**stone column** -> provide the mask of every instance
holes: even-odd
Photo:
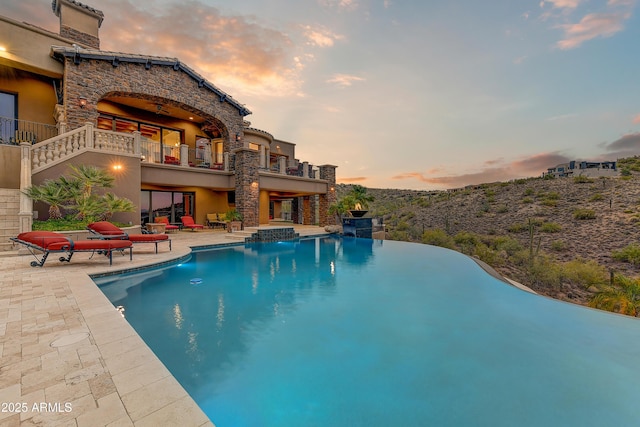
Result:
[[[303,203],[303,221],[303,225],[311,225],[312,223],[312,211],[311,207],[310,196],[304,196],[302,197]]]
[[[294,224],[300,224],[300,197],[296,197],[292,199],[291,208],[291,219]]]
[[[32,231],[33,219],[33,204],[32,199],[25,195],[24,191],[32,185],[31,152],[31,142],[21,142],[20,146],[21,154],[20,183],[20,193],[19,222],[19,232],[21,233],[29,231]]]
[[[279,168],[279,173],[282,174],[286,175],[287,173],[287,161],[286,157],[282,156],[278,158]]]
[[[327,193],[319,195],[319,226],[334,225],[336,224],[336,216],[329,214],[329,207],[333,204],[337,202],[336,187],[336,170],[337,166],[329,165],[321,165],[319,168],[319,179],[327,181]]]
[[[244,226],[255,227],[259,225],[259,196],[260,192],[259,183],[259,167],[260,165],[259,152],[245,148],[235,150],[235,195],[236,209],[242,214]]]
[[[309,162],[305,161],[303,163],[303,176],[304,178],[308,178],[309,176],[309,172],[308,163]]]
[[[310,216],[309,224],[310,224],[314,225],[319,223],[319,221],[316,214],[317,210],[318,203],[318,199],[317,195],[312,195],[314,196],[309,196],[309,218]]]

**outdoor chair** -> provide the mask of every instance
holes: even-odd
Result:
[[[169,232],[170,231],[174,231],[179,229],[180,227],[176,225],[170,224],[169,221],[168,217],[164,216],[159,216],[155,218],[154,222],[157,223],[161,223],[165,224],[165,231]]]
[[[163,242],[168,242],[170,251],[171,251],[171,241],[168,235],[164,234],[129,234],[125,232],[118,227],[111,223],[106,221],[90,223],[86,228],[100,239],[109,240],[127,240],[135,244],[142,243],[153,243],[155,246],[155,252],[158,253],[158,243]]]
[[[221,227],[225,229],[226,229],[226,223],[224,219],[225,214],[212,213],[206,215],[207,218],[206,222],[207,226],[212,228]]]
[[[193,217],[189,216],[182,216],[181,219],[183,226],[183,228],[190,228],[193,232],[197,229],[203,229],[204,227],[203,225],[195,223]]]
[[[59,258],[59,262],[69,262],[75,252],[90,252],[106,255],[109,259],[109,264],[112,265],[114,251],[124,254],[125,249],[129,249],[130,260],[132,260],[132,242],[128,240],[84,240],[74,241],[62,234],[54,232],[44,231],[32,231],[21,233],[16,237],[9,239],[15,242],[25,246],[36,260],[29,263],[33,267],[42,267],[51,253],[67,253]],[[38,256],[34,251],[43,252]]]

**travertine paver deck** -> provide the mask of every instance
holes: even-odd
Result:
[[[192,426],[209,426],[213,424],[92,281],[88,275],[147,265],[188,255],[192,246],[232,243],[227,233],[220,230],[206,230],[197,232],[183,231],[171,234],[173,249],[170,253],[165,244],[156,255],[152,245],[135,246],[133,262],[126,256],[114,256],[113,267],[101,255],[90,259],[88,253],[75,253],[70,264],[60,263],[53,255],[42,268],[30,268],[31,255],[15,256],[0,256],[0,405],[0,426]],[[301,236],[324,234],[323,228],[309,226],[294,226]]]

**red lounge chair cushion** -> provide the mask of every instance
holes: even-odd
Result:
[[[112,236],[123,235],[124,233],[120,228],[109,222],[105,221],[99,221],[101,222],[96,222],[88,224],[87,228],[88,228],[102,235],[108,236]]]
[[[58,243],[69,243],[69,239],[62,235],[58,233],[46,231],[33,231],[21,233],[17,237],[18,239],[44,249],[48,249],[51,244]]]
[[[179,226],[170,224],[168,219],[167,217],[159,216],[161,217],[156,217],[154,221],[156,223],[162,223],[166,225],[165,230],[174,230],[179,229]]]
[[[191,228],[203,228],[203,225],[199,224],[196,224],[191,216],[184,216],[180,218],[182,222],[184,226],[184,227]]]
[[[78,251],[103,250],[111,250],[128,248],[132,246],[132,242],[128,240],[87,240],[85,241],[77,241],[73,242],[73,248],[69,247],[72,245],[68,241],[64,243],[60,242],[51,244],[48,246],[48,250],[53,251],[67,250]]]

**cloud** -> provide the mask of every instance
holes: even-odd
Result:
[[[357,9],[359,5],[357,0],[318,0],[318,2],[321,6],[332,9],[346,10],[349,11]]]
[[[353,75],[341,74],[335,74],[329,79],[325,82],[332,84],[335,84],[342,87],[347,87],[352,86],[354,82],[366,81],[361,77]]]
[[[547,3],[552,5],[552,8],[557,9],[574,9],[578,7],[580,3],[585,0],[544,0],[540,2],[540,7],[544,7]]]
[[[344,36],[340,35],[329,30],[323,27],[313,27],[309,25],[301,26],[308,45],[316,46],[321,47],[330,47],[334,45],[336,41],[344,39]]]
[[[584,16],[580,22],[576,24],[566,24],[558,26],[564,30],[564,38],[556,43],[557,47],[563,50],[573,49],[579,46],[586,41],[599,37],[610,37],[624,29],[623,23],[631,16],[630,13],[594,13]]]
[[[499,181],[506,181],[517,178],[539,176],[549,168],[570,161],[568,157],[558,152],[542,153],[528,157],[519,159],[506,164],[500,159],[489,160],[484,163],[489,166],[478,172],[457,175],[441,176],[432,176],[429,172],[425,173],[419,172],[405,172],[392,177],[395,180],[406,180],[411,179],[430,184],[448,188],[457,188],[466,186]]]
[[[575,113],[570,113],[568,114],[567,114],[555,116],[550,117],[545,120],[549,121],[558,121],[565,120],[577,117],[577,114]]]
[[[635,116],[633,120],[633,123],[638,124],[640,124],[640,114],[639,114]]]
[[[618,158],[640,155],[640,132],[637,132],[624,135],[615,141],[604,145],[604,149],[608,152],[607,154],[610,158],[614,156]]]
[[[197,0],[186,0],[180,3],[170,3],[160,8],[156,2],[150,4],[121,0],[112,0],[101,5],[106,17],[101,29],[102,49],[174,57],[184,62],[223,89],[243,95],[260,95],[264,94],[293,95],[298,94],[302,85],[300,71],[304,66],[304,60],[312,60],[298,49],[290,36],[278,30],[264,26],[249,16],[224,15],[216,8]]]
[[[368,180],[368,178],[366,177],[352,177],[350,178],[346,177],[342,177],[338,179],[338,183],[346,183],[363,182]]]

